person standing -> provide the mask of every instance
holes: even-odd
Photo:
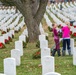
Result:
[[[52,52],[52,57],[53,55],[54,57],[57,50],[58,56],[61,56],[60,52],[60,48],[59,39],[57,27],[57,24],[52,24],[54,37],[55,44],[55,48]]]
[[[70,42],[70,23],[68,22],[64,23],[67,25],[63,26],[61,30],[62,30],[62,33],[63,43],[62,56],[65,56],[66,47],[67,45],[67,49],[70,56],[71,55]]]

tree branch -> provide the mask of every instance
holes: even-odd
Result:
[[[46,10],[46,7],[48,0],[40,0],[39,8],[35,16],[34,17],[35,21],[36,20],[38,24],[39,25],[41,21]]]
[[[17,8],[22,14],[24,17],[25,15],[25,13],[23,9],[21,8],[24,7],[23,2],[22,4],[21,0],[12,0]]]
[[[22,5],[22,4],[21,0],[11,0],[15,3],[20,3],[17,5]]]
[[[30,4],[33,17],[35,15],[38,9],[38,0],[30,0]]]

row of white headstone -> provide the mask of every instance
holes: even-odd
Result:
[[[54,61],[55,63],[54,57],[50,56],[50,48],[48,48],[48,41],[46,40],[46,36],[44,35],[40,35],[39,37],[40,45],[41,53],[41,57],[42,71],[42,75],[46,75],[44,74],[48,75],[45,73],[51,72],[55,72],[55,67],[54,64],[55,66]],[[74,46],[74,39],[71,39],[71,53],[73,56],[73,65],[76,65],[76,54],[75,56],[76,53],[76,49],[75,51],[76,48]],[[68,50],[66,50],[66,55],[68,55],[68,51],[67,53]],[[59,75],[58,73],[57,75]]]
[[[7,17],[7,16],[5,18],[1,20],[0,24],[1,23],[0,29],[6,31],[7,29],[14,29],[15,28],[15,30],[18,30],[19,27],[23,27],[23,25],[25,25],[25,23],[24,23],[24,17],[19,25],[19,21],[22,16],[22,14],[19,14],[18,13],[12,16]],[[15,21],[13,21],[15,19]],[[22,24],[24,24],[22,25]],[[16,19],[15,18],[16,18]],[[13,21],[13,22],[12,21]]]
[[[76,6],[70,8],[65,9],[64,12],[63,11],[61,11],[62,12],[63,16],[68,17],[69,20],[70,21],[70,18],[71,20],[76,20],[76,15],[75,15],[76,9],[75,8],[76,8]],[[74,26],[76,26],[76,22],[73,23],[73,26],[71,26],[71,31],[72,31],[72,33],[76,33],[76,28]],[[66,21],[66,18],[65,21]],[[70,11],[68,12],[68,11]],[[70,10],[69,9],[70,9]],[[65,11],[66,10],[66,11]],[[70,13],[69,13],[70,12]],[[62,18],[62,17],[61,17]]]
[[[46,39],[46,35],[40,34],[42,35],[39,35],[40,46],[41,52],[41,59],[42,71],[42,75],[62,75],[60,74],[55,72],[55,64],[54,61],[55,63],[54,57],[51,56],[50,52],[50,48],[48,48],[48,41]]]
[[[46,36],[44,35],[40,35],[39,37],[40,43],[41,53],[41,57],[42,71],[42,75],[62,75],[60,74],[55,72],[55,68],[54,63],[55,59],[54,61],[54,57],[50,56],[50,49],[48,47],[48,41],[46,40]],[[4,59],[4,73],[7,75],[16,75],[16,65],[19,66],[20,64],[20,58],[23,54],[22,43],[22,41],[16,41],[15,44],[15,49],[11,50],[11,57],[14,57],[12,58],[8,58]],[[21,46],[21,47],[20,48],[20,46]],[[14,58],[15,58],[15,59],[14,60]]]
[[[76,53],[74,45],[74,39],[71,39],[71,54],[73,54],[73,65],[76,65],[76,58],[75,53]],[[68,55],[68,51],[66,49],[66,55]],[[45,17],[48,17],[45,15],[44,18],[47,19]],[[47,20],[46,19],[46,21],[47,21]],[[48,23],[47,22],[47,24],[48,24]],[[50,74],[49,73],[49,75],[50,75]]]
[[[48,14],[53,18],[53,20],[58,24],[60,24],[64,26],[66,24],[59,20],[50,10],[47,9]],[[57,16],[62,19],[66,22],[66,21],[70,21],[70,19],[69,18],[66,18],[66,16],[65,15],[63,16],[60,12],[57,12]],[[73,26],[71,26],[71,31],[72,31],[72,33],[76,33],[76,28],[73,27],[73,26],[76,26],[76,22],[73,23]],[[48,20],[48,17],[46,16],[46,14],[44,16],[45,19],[46,19],[46,22],[48,24],[48,26],[53,27],[51,26],[52,24],[50,23],[50,20]],[[64,14],[66,13],[61,11]],[[54,11],[56,10],[53,9]],[[70,11],[71,12],[71,11]],[[70,15],[70,14],[69,14]],[[65,17],[64,16],[65,16]],[[47,20],[48,20],[48,21]]]
[[[48,47],[48,42],[45,38],[45,35],[41,35],[43,36],[39,37],[40,43],[41,53],[41,57],[42,71],[43,71],[42,74],[45,75],[60,75],[60,74],[53,72],[55,71],[54,64],[54,57],[50,56],[50,49]],[[22,41],[16,41],[15,44],[15,49],[11,50],[11,57],[14,57],[12,58],[8,58],[4,59],[4,73],[7,75],[16,75],[16,65],[19,66],[20,64],[20,58],[23,54],[23,52]],[[42,40],[40,39],[41,37],[42,39]],[[42,38],[42,37],[43,37],[44,38]],[[47,51],[47,52],[46,53],[46,51]],[[45,53],[44,54],[44,52],[45,52]]]
[[[21,56],[23,56],[23,41],[26,42],[26,37],[29,35],[25,32],[25,34],[22,33],[19,37],[19,40],[17,41],[15,41],[15,49],[12,49],[11,52],[11,57],[7,58],[4,59],[4,74],[0,74],[1,75],[16,75],[16,66],[20,66],[21,62]],[[26,28],[24,31],[27,30]],[[23,24],[23,22],[20,23]],[[27,35],[25,35],[26,33]],[[14,35],[14,32],[13,33]]]
[[[75,49],[76,49],[76,47],[74,47],[74,39],[71,38],[70,48],[71,47],[71,55],[73,55],[73,65],[76,65],[76,55],[75,54],[76,52]],[[46,19],[46,22],[47,24],[51,22],[49,22],[47,21],[49,19],[45,13],[44,18]],[[76,29],[73,26],[71,27],[71,31],[73,31],[73,33],[76,32]],[[53,14],[47,9],[47,11],[50,15]],[[66,49],[66,55],[70,55],[68,54],[68,50]],[[76,24],[76,22],[74,22],[74,26]],[[54,18],[54,17],[51,17]],[[63,26],[64,26],[64,23]],[[64,13],[64,12],[62,11]],[[53,9],[54,10],[54,9]],[[71,12],[71,11],[70,11]],[[58,12],[59,13],[59,12]],[[56,19],[55,19],[56,20]],[[48,23],[47,22],[48,22]],[[51,24],[50,24],[51,25]],[[49,25],[48,25],[49,26]],[[51,27],[51,26],[50,26]],[[45,47],[45,46],[44,46]]]
[[[15,49],[12,49],[11,52],[11,57],[7,58],[4,59],[4,74],[2,75],[16,75],[16,66],[20,66],[21,62],[21,56],[23,56],[23,41],[26,42],[26,36],[25,35],[21,35],[20,34],[19,39],[18,41],[15,41]]]
[[[48,26],[52,28],[52,23],[48,17],[46,13],[44,15],[44,19],[45,19]]]
[[[54,14],[49,10],[48,9],[46,10],[47,12],[52,18],[58,25],[61,24],[63,24],[61,20],[58,19],[55,15],[56,14]],[[56,11],[56,13],[57,13],[57,12]]]
[[[74,39],[71,39],[71,48],[74,48]],[[46,22],[48,22],[47,20],[49,19],[45,13],[45,17],[44,18],[46,19]],[[71,49],[72,51],[71,51],[73,55],[73,50]],[[73,29],[75,29],[73,28]],[[50,23],[50,22],[49,22]],[[48,24],[48,23],[47,23]],[[51,25],[51,24],[50,24]],[[49,26],[49,25],[48,26]],[[51,27],[51,26],[50,26]],[[66,53],[67,54],[67,53]]]
[[[59,10],[61,3],[57,4],[58,7],[59,7],[59,8],[56,7],[56,4],[53,5],[54,6],[50,5],[51,10],[54,7],[55,9],[53,9],[53,12],[55,10],[59,12],[63,12],[64,13],[64,11],[70,12],[70,11],[73,13],[76,11],[75,9],[76,9],[76,5],[72,3],[71,1],[69,5],[68,2],[65,4],[68,5],[69,7],[67,7],[65,6],[64,2],[62,3],[63,9],[62,10]],[[75,17],[73,15],[71,16],[72,19],[76,20]],[[72,12],[73,10],[74,12]],[[71,5],[73,5],[71,6]],[[71,10],[69,11],[69,10]],[[75,2],[74,2],[75,3]],[[62,11],[63,10],[63,11]],[[57,12],[56,12],[57,13]],[[68,14],[69,14],[69,13]]]
[[[11,14],[11,13],[15,14],[16,12],[16,8],[14,6],[10,7],[9,5],[9,7],[1,6],[0,9],[0,14]]]
[[[12,35],[14,35],[14,31],[19,31],[20,28],[22,28],[26,24],[24,23],[24,17],[21,22],[18,24],[19,21],[22,16],[21,14],[15,14],[13,17],[10,16],[9,17],[6,16],[1,22],[3,21],[4,24],[1,25],[0,28],[1,30],[6,32],[6,34],[1,35],[1,33],[0,34],[1,36],[0,36],[0,42],[4,43],[5,44],[5,39],[7,39],[8,40],[8,37],[11,37],[12,38]],[[12,22],[12,24],[10,24],[11,22],[9,22],[11,18],[12,19],[11,21],[13,21],[16,18],[16,20],[14,22]],[[11,30],[9,32],[7,32],[7,29],[9,29],[10,28]],[[8,20],[7,22],[4,21],[3,20]],[[14,28],[14,30],[11,29]],[[10,19],[8,20],[8,18]],[[10,23],[8,24],[8,23]],[[19,15],[19,16],[18,15]],[[17,16],[18,16],[18,17]],[[17,17],[17,18],[16,17]],[[12,18],[13,18],[13,19]],[[10,24],[10,25],[9,24]]]
[[[15,49],[12,49],[11,52],[11,57],[7,58],[4,59],[4,74],[0,74],[1,75],[16,75],[16,66],[20,66],[21,62],[21,56],[23,56],[23,41],[26,42],[26,35],[25,34],[29,35],[26,33],[23,35],[23,34],[19,36],[19,40],[17,41],[15,41]],[[20,14],[14,14],[16,15],[10,14],[10,17],[9,15],[7,16],[5,15],[4,17],[0,18],[1,23],[0,21],[0,23],[4,25],[0,25],[3,26],[4,26],[8,28],[9,27],[13,28],[12,27],[12,26],[16,27],[15,30],[17,29],[18,30],[20,26],[22,28],[24,25],[24,18],[22,21],[19,25],[17,25],[19,21],[19,19],[23,16]],[[13,21],[11,25],[9,21],[11,18],[11,21],[16,18],[17,16],[17,18],[14,23]],[[7,33],[3,35],[7,35],[5,36],[8,37],[7,34]],[[2,39],[0,39],[1,40],[3,39],[3,36],[1,36],[0,37],[2,37]],[[10,31],[12,31],[11,29]],[[12,15],[13,15],[13,16],[12,17]],[[6,25],[5,26],[5,24],[6,24]],[[8,26],[8,24],[9,24],[9,25]],[[2,28],[2,27],[1,26],[1,28]],[[25,30],[26,30],[26,29],[25,28]],[[14,31],[14,30],[13,29],[13,31]],[[13,33],[14,35],[14,32]],[[2,41],[2,42],[3,42],[4,41]]]
[[[9,37],[13,38],[14,34],[14,30],[10,30],[10,31],[5,34],[4,33],[1,37],[0,35],[0,42],[4,44],[5,44],[5,39],[9,40]],[[13,35],[13,36],[12,37],[12,35]]]
[[[16,66],[20,66],[21,62],[21,59],[20,58],[23,54],[23,50],[22,41],[16,41],[15,44],[15,49],[12,49],[11,52],[11,57],[7,58],[4,59],[4,74],[9,75],[16,75]]]
[[[0,15],[1,19],[0,21],[0,25],[5,23],[7,20],[13,16],[13,14],[9,14],[11,15]],[[2,16],[3,16],[3,17],[2,18]]]
[[[9,18],[11,19],[6,19],[7,21],[3,23],[4,22],[2,22],[5,18],[1,20],[1,21],[3,25],[0,26],[7,26],[11,24],[12,22],[19,14],[18,13],[13,15]],[[7,18],[8,17],[4,16],[5,17]]]

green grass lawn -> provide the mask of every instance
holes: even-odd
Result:
[[[39,49],[37,48],[36,47],[36,43],[28,43],[27,48],[24,48],[24,54],[21,58],[21,65],[17,67],[17,75],[42,75],[42,68],[38,66],[40,63],[40,59],[32,59],[32,56],[35,51]],[[73,61],[72,56],[67,56],[61,57],[63,56],[59,57],[56,55],[55,58],[55,71],[61,73],[61,75],[76,75],[76,66],[73,66],[73,62],[71,61]],[[13,42],[9,42],[11,43],[9,44],[4,45],[7,47],[4,49],[0,49],[0,73],[3,73],[3,59],[9,57],[10,57],[11,52],[10,52],[13,48],[14,50],[14,47],[15,43],[14,43],[17,39],[18,41],[19,36],[22,32],[24,28],[21,30],[21,32],[15,34],[15,39],[14,37]],[[54,43],[53,41],[53,37],[52,37],[50,32],[46,31],[49,33],[49,47],[51,48]]]

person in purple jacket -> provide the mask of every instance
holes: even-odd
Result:
[[[52,52],[52,57],[53,55],[54,57],[57,50],[58,56],[61,56],[60,51],[60,46],[58,33],[57,26],[57,24],[52,24],[54,37],[55,44],[55,48]]]

